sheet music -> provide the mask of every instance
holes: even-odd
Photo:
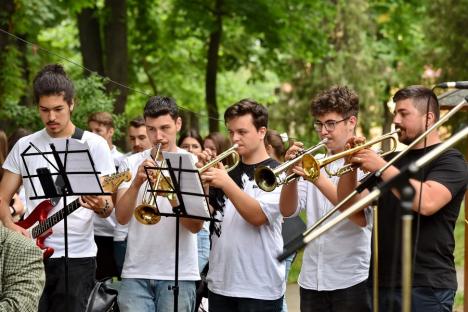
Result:
[[[86,194],[101,193],[102,189],[99,180],[95,174],[92,163],[92,159],[89,152],[89,146],[86,142],[82,143],[74,139],[52,139],[51,142],[54,146],[65,169],[71,188],[70,192],[80,194]],[[37,175],[37,168],[49,168],[54,182],[58,176],[56,168],[58,168],[56,161],[51,152],[50,146],[47,150],[39,150],[43,153],[47,153],[45,156],[47,160],[41,155],[30,155],[28,154],[38,153],[37,149],[31,148],[24,154],[26,163],[31,175]],[[37,192],[36,196],[45,196],[41,184],[38,177],[28,177]],[[67,158],[65,164],[65,151],[67,148]],[[68,150],[67,147],[67,140],[68,142]]]
[[[167,152],[163,151],[163,158],[170,160],[171,165],[174,170],[174,173],[177,179],[178,179],[180,173],[180,180],[176,181],[179,183],[182,196],[187,214],[201,217],[210,218],[206,197],[202,196],[204,192],[198,173],[198,169],[193,162],[193,155],[186,153],[181,153]],[[196,172],[188,172],[184,171],[180,172],[179,168],[184,169],[196,170]],[[182,194],[185,192],[195,193],[200,195],[194,195]]]

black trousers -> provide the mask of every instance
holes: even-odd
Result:
[[[114,255],[114,246],[113,237],[98,236],[94,236],[95,241],[97,246],[97,250],[96,263],[97,261],[96,278],[99,280],[108,277],[121,276],[118,272]]]
[[[81,312],[85,311],[86,306],[89,295],[95,283],[95,276],[96,262],[94,257],[87,258],[69,258],[68,275],[69,273],[68,300],[65,292],[65,262],[64,258],[55,258],[44,260],[46,278],[46,282],[44,290],[39,303],[39,312],[60,312],[64,311],[73,312]]]
[[[358,284],[348,288],[329,291],[318,291],[300,288],[300,306],[301,312],[362,312],[371,311],[370,296],[368,290],[367,280]]]
[[[266,300],[247,298],[230,297],[219,295],[210,291],[208,292],[209,310],[211,312],[276,312],[280,312],[282,309],[283,299],[283,295],[281,298],[274,300]]]

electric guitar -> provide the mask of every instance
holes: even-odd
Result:
[[[32,238],[36,239],[36,245],[43,250],[44,258],[49,258],[54,252],[53,248],[45,246],[44,242],[46,238],[52,234],[52,227],[80,207],[79,199],[74,200],[66,206],[49,217],[48,215],[52,208],[56,205],[60,198],[55,199],[50,199],[42,201],[32,212],[27,218],[15,224],[28,230]],[[131,180],[131,174],[128,170],[123,172],[101,177],[103,178],[102,188],[105,192],[114,193],[122,182]]]

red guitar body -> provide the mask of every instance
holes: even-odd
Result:
[[[26,219],[22,220],[15,224],[23,228],[28,229],[37,224],[42,222],[46,220],[50,211],[53,207],[51,200],[45,200],[39,204]],[[36,244],[39,248],[43,250],[44,259],[48,258],[54,253],[54,249],[50,247],[46,247],[44,243],[45,239],[52,234],[52,230],[50,227],[49,229],[37,237],[32,238],[36,238]]]

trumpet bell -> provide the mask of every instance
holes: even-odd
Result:
[[[263,167],[260,167],[255,171],[254,178],[259,188],[267,192],[270,192],[274,190],[277,186],[277,178],[275,173],[271,168],[266,166],[261,166]]]
[[[302,161],[302,166],[306,175],[307,179],[308,180],[313,181],[317,179],[319,177],[320,173],[320,166],[315,157],[310,154],[307,154],[303,156]]]
[[[137,220],[138,221],[143,224],[148,225],[156,224],[160,221],[161,217],[158,210],[155,206],[152,206],[143,204],[138,206],[137,206],[134,212],[134,215]]]

